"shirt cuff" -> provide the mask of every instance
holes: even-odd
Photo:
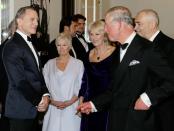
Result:
[[[90,103],[92,107],[91,113],[92,112],[97,112],[97,110],[95,106],[92,102],[91,100]]]
[[[145,93],[144,93],[140,95],[141,100],[143,101],[146,106],[150,107],[152,104],[147,94]]]
[[[50,94],[49,93],[45,93],[44,95],[43,93],[43,96],[47,96],[50,97]]]

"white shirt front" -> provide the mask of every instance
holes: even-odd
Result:
[[[88,45],[85,40],[84,41],[85,37],[84,39],[77,36],[76,34],[76,36],[79,40],[85,49],[87,53],[89,50]]]
[[[135,36],[136,34],[134,31],[127,39],[124,43],[128,43],[128,45],[124,50],[120,48],[120,62],[121,62],[127,50],[130,45],[130,44]]]

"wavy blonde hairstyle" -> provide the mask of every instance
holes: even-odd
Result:
[[[107,35],[105,31],[105,22],[102,20],[97,20],[99,21],[95,21],[90,24],[88,28],[88,33],[91,34],[89,33],[93,31],[99,33],[100,34],[104,34],[104,43],[106,44],[110,44],[110,42]]]

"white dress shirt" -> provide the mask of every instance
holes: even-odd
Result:
[[[77,33],[76,36],[79,40],[85,49],[87,53],[89,50],[88,45],[84,39],[86,38],[82,39],[84,38],[78,37]]]
[[[123,50],[124,49],[120,48],[120,61],[121,62],[127,50],[130,45],[130,44],[135,36],[136,34],[134,31],[127,39],[124,43],[128,43],[128,46]]]

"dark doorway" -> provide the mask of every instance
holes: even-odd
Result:
[[[62,0],[62,17],[68,16],[72,16],[74,13],[74,0]]]

